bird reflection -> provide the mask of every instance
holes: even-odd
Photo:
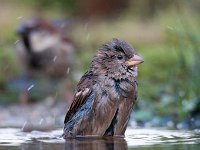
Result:
[[[65,150],[126,150],[127,148],[127,144],[124,138],[79,138],[75,139],[66,139],[65,146]]]

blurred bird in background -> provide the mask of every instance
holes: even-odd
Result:
[[[66,71],[68,67],[72,67],[73,63],[73,58],[74,48],[71,39],[67,37],[62,34],[61,29],[56,26],[51,24],[45,20],[40,18],[29,18],[31,19],[24,20],[17,28],[17,32],[20,38],[20,40],[17,44],[17,49],[16,49],[22,63],[27,70],[28,75],[34,75],[38,72],[40,76],[42,75],[46,75],[50,77],[60,78],[61,77],[66,77]]]
[[[135,50],[126,42],[118,39],[113,39],[112,41],[100,47],[97,52],[93,59],[90,67],[88,71],[83,75],[78,84],[76,92],[72,103],[66,115],[64,123],[65,123],[64,130],[64,138],[80,136],[123,136],[127,127],[129,118],[132,111],[133,106],[137,98],[137,65],[143,62],[142,58],[136,54]]]
[[[31,18],[23,20],[17,27],[16,31],[20,39],[16,45],[16,53],[19,59],[21,65],[25,73],[26,77],[33,79],[36,78],[48,78],[54,81],[59,80],[68,79],[68,81],[72,78],[71,73],[74,63],[74,45],[71,39],[65,35],[63,27],[66,25],[64,21],[62,23],[61,21],[57,22],[51,22],[39,17],[34,17],[36,18]],[[64,83],[67,84],[67,88],[69,88],[70,84],[69,81]],[[54,84],[49,86],[55,86]],[[64,89],[66,91],[68,89]]]

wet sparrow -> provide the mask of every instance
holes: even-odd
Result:
[[[134,103],[137,98],[137,83],[136,79],[137,75],[137,65],[143,62],[142,58],[136,54],[135,50],[126,42],[118,39],[114,39],[108,43],[101,46],[98,50],[91,63],[91,65],[87,72],[83,75],[78,84],[76,92],[72,103],[66,115],[64,123],[64,131],[63,138],[82,136],[123,136],[125,131],[127,127],[128,122]]]

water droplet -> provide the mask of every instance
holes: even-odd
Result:
[[[90,37],[90,33],[88,31],[86,38],[87,42],[88,41]]]
[[[70,70],[70,68],[68,66],[67,71],[66,73],[69,74]]]
[[[24,16],[21,16],[17,17],[17,19],[22,19],[23,17]]]
[[[34,86],[34,84],[30,85],[32,86],[29,86],[27,90],[30,91]]]
[[[19,41],[20,40],[16,40],[14,44],[16,45]]]
[[[55,62],[57,58],[57,56],[54,56],[53,61]]]
[[[21,129],[23,132],[24,130],[24,129],[27,123],[27,121],[25,121]]]
[[[45,119],[41,118],[39,124],[41,125],[44,120]]]
[[[174,30],[174,28],[170,26],[167,26],[168,29],[173,30]]]

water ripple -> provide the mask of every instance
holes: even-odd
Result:
[[[152,129],[127,129],[125,138],[126,144],[127,142],[128,147],[133,147],[157,145],[182,144],[200,144],[200,136],[199,132],[192,131],[174,130]],[[11,128],[2,128],[4,129],[0,129],[0,149],[2,145],[3,146],[19,146],[23,144],[34,143],[34,144],[40,142],[38,143],[54,144],[52,143],[60,144],[65,145],[63,144],[67,142],[59,136],[62,134],[62,129],[55,130],[48,132],[33,131],[31,132],[23,132],[19,129]]]

